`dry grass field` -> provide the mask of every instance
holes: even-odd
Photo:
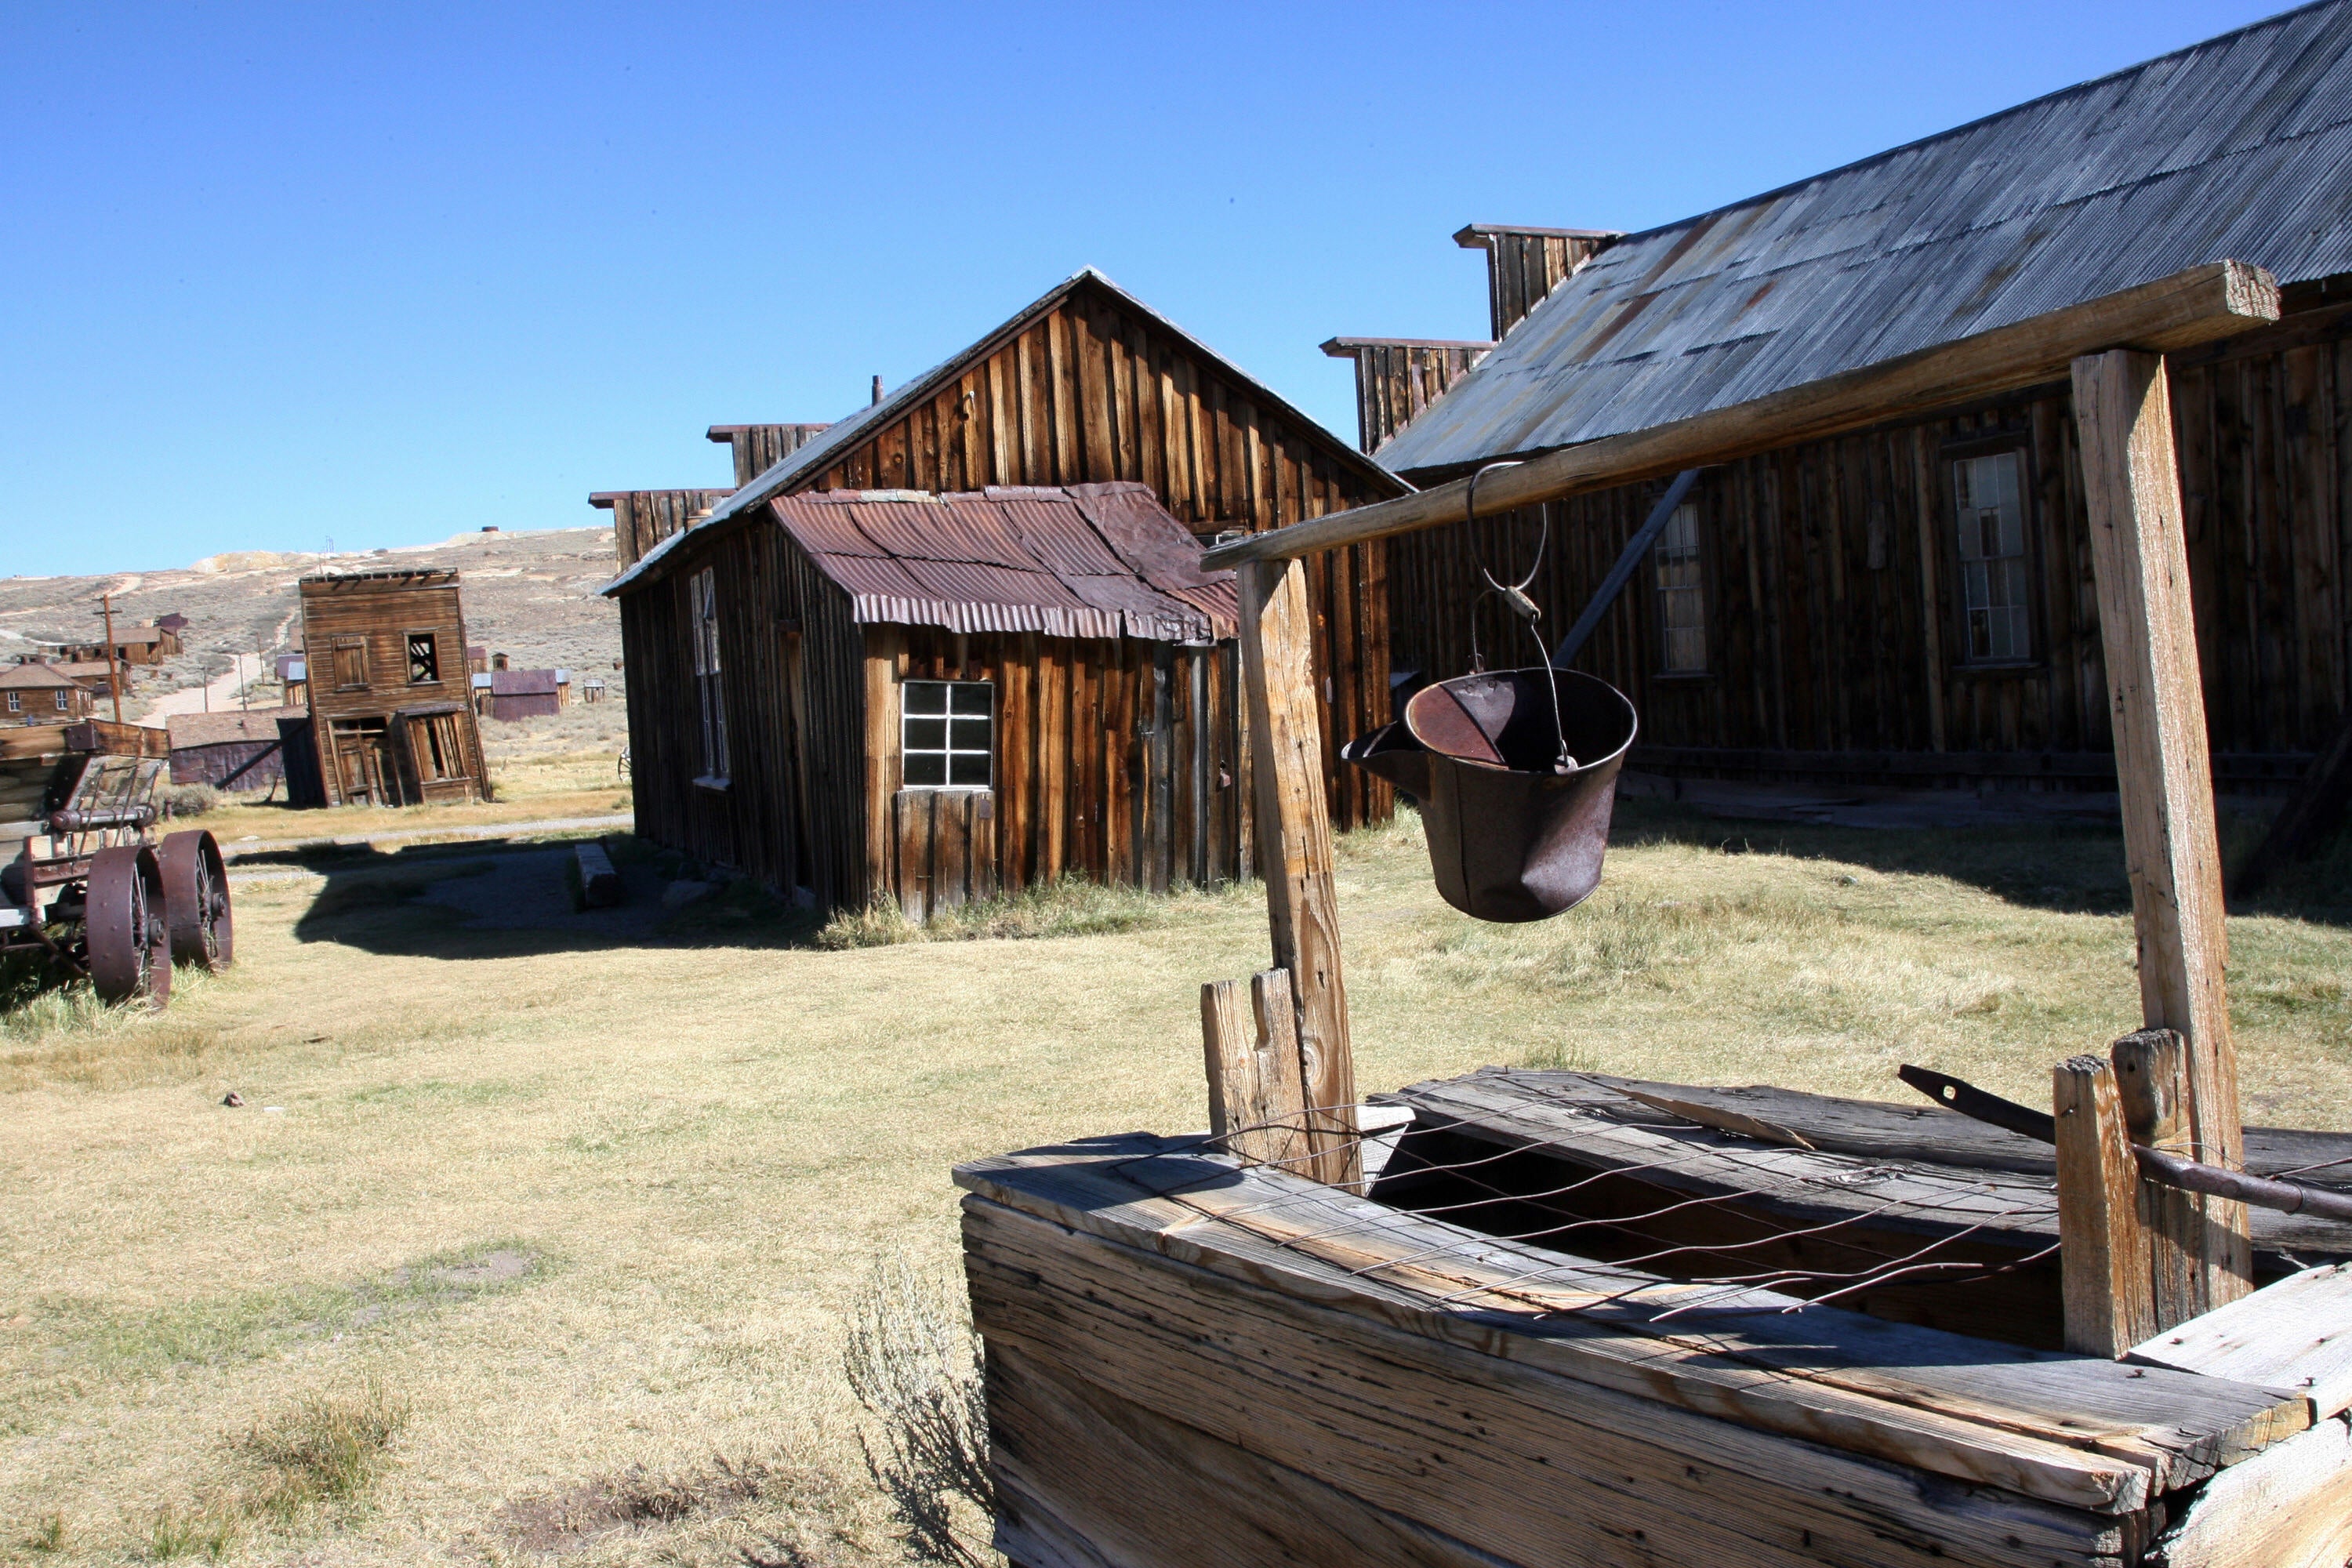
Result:
[[[0,1018],[0,1558],[45,1563],[865,1563],[905,1558],[868,1475],[841,1352],[879,1260],[944,1273],[955,1256],[953,1162],[1071,1135],[1201,1125],[1197,986],[1264,963],[1263,910],[1253,889],[1178,900],[1038,900],[936,942],[845,921],[826,940],[752,900],[719,900],[625,940],[526,918],[469,926],[453,905],[518,862],[496,845],[308,862],[240,889],[240,963],[155,1016],[97,1014],[53,995]],[[2117,837],[2017,828],[1947,834],[1750,828],[1629,804],[1601,890],[1581,910],[1533,928],[1477,927],[1437,902],[1412,820],[1345,841],[1339,886],[1362,1086],[1372,1091],[1494,1061],[1564,1063],[1682,1080],[1758,1081],[1900,1099],[1893,1067],[1918,1060],[2040,1100],[2054,1058],[2099,1046],[2137,1017]],[[2234,994],[2251,1114],[2261,1121],[2339,1127],[2352,1075],[2352,911],[2326,904],[2343,879],[2324,869],[2232,928]],[[988,931],[1092,932],[990,941]]]

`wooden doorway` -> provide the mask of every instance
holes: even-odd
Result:
[[[387,806],[400,804],[385,720],[382,719],[335,721],[330,732],[333,755],[331,773],[341,804],[369,804]]]

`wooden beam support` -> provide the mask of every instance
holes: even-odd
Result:
[[[2124,1100],[2135,1142],[2212,1165],[2244,1167],[2237,1069],[2225,995],[2226,929],[2208,742],[2166,368],[2160,355],[2120,350],[2081,357],[2073,363],[2073,385],[2115,740],[2146,1027],[2176,1031],[2184,1044],[2177,1134],[2164,1138],[2143,1127],[2128,1088]],[[2251,1249],[2243,1205],[2167,1189],[2148,1193],[2153,1229],[2182,1250],[2178,1290],[2168,1287],[2159,1242],[2158,1330],[2238,1299],[2251,1289]]]
[[[1349,1185],[1361,1178],[1353,1107],[1356,1098],[1339,940],[1332,837],[1325,791],[1319,722],[1310,663],[1311,625],[1303,564],[1294,562],[1253,563],[1238,575],[1242,676],[1248,710],[1258,862],[1266,884],[1275,963],[1289,973],[1297,1009],[1302,1080],[1316,1154],[1310,1174],[1326,1183]]]
[[[2105,1058],[2085,1054],[2061,1062],[2053,1069],[2053,1103],[2065,1346],[2080,1353],[2116,1359],[2156,1332],[2156,1300],[2149,1270],[2149,1247],[2139,1207],[2140,1179],[2131,1153],[2114,1071]]]
[[[2150,350],[2183,349],[2277,321],[2278,286],[2263,269],[2231,260],[2198,267],[2128,289],[1679,421],[1543,453],[1517,468],[1488,474],[1478,488],[1481,509],[1494,513],[1727,461],[1783,446],[1888,422],[2062,378],[2074,358],[2118,344]],[[1458,480],[1408,496],[1255,534],[1204,553],[1203,570],[1233,568],[1244,561],[1286,558],[1457,521],[1465,516],[1466,480]]]
[[[1303,1173],[1308,1167],[1296,1006],[1287,971],[1274,968],[1248,981],[1226,980],[1202,985],[1202,1008],[1212,1135],[1223,1141],[1224,1149],[1247,1164],[1273,1164]]]

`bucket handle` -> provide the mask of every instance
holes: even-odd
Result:
[[[1516,584],[1500,583],[1481,561],[1479,570],[1488,587],[1477,596],[1481,600],[1490,593],[1501,598],[1508,609],[1518,617],[1537,644],[1538,664],[1550,677],[1549,655],[1537,628],[1542,611],[1526,591],[1539,571],[1549,544],[1549,517],[1548,506],[1539,510],[1540,529],[1538,544],[1528,573]],[[1555,766],[1570,762],[1565,741],[1564,721],[1556,679],[1546,679],[1555,723],[1556,749]],[[1465,526],[1475,522],[1476,489],[1480,479],[1492,470],[1521,466],[1521,460],[1497,460],[1482,466],[1472,473],[1465,489]],[[1474,673],[1484,673],[1485,663],[1478,637],[1475,599],[1470,622]]]

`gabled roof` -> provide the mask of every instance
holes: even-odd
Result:
[[[79,687],[80,683],[58,667],[34,662],[8,667],[0,670],[0,689],[41,689]]]
[[[939,395],[971,366],[980,363],[1083,288],[1096,289],[1183,345],[1187,352],[1249,391],[1252,399],[1291,421],[1337,465],[1370,478],[1391,489],[1398,488],[1393,475],[1208,346],[1091,268],[1082,268],[968,347],[889,393],[879,401],[836,422],[712,507],[708,516],[659,542],[603,591],[612,593],[647,571],[687,539],[720,525],[833,468],[869,437]]]
[[[852,598],[854,618],[860,623],[924,625],[964,632],[1031,631],[1055,637],[1203,643],[1234,635],[1238,617],[1232,574],[1203,574],[1198,567],[1202,543],[1138,481],[1063,487],[993,487],[980,492],[826,491],[779,497],[768,504],[774,518],[827,578]]]
[[[1559,286],[1486,358],[1381,450],[1384,465],[1411,474],[1546,449],[1665,424],[2123,289],[2203,263],[2231,258],[2266,267],[2286,286],[2352,271],[2352,0],[2327,0],[1744,202],[1618,241]]]

